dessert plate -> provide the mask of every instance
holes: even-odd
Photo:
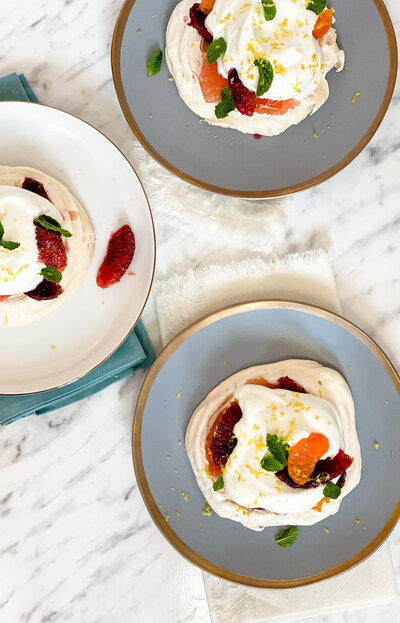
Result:
[[[91,264],[79,288],[70,299],[48,316],[26,326],[0,329],[0,344],[3,355],[0,365],[0,394],[20,394],[37,392],[59,387],[81,377],[107,359],[126,338],[137,322],[147,299],[153,278],[155,259],[155,242],[152,218],[148,202],[142,186],[130,164],[119,150],[99,131],[77,118],[59,110],[32,103],[18,102],[1,102],[0,107],[0,165],[24,165],[38,169],[62,182],[84,207],[90,218],[96,238],[95,250]],[[96,273],[105,254],[111,233],[126,223],[130,224],[136,236],[136,250],[131,269],[136,274],[124,276],[120,283],[104,291],[96,285]]]
[[[186,558],[206,571],[227,580],[263,588],[288,588],[312,583],[335,575],[353,567],[372,553],[390,533],[400,515],[400,483],[397,476],[400,466],[400,378],[384,353],[363,331],[341,317],[322,309],[295,303],[275,301],[262,301],[237,305],[217,312],[200,320],[183,331],[166,346],[149,371],[139,397],[133,425],[133,460],[138,483],[146,505],[155,523],[167,540]],[[363,465],[361,482],[343,501],[338,513],[313,526],[299,528],[300,534],[294,546],[282,548],[275,543],[274,536],[281,528],[267,528],[262,532],[254,532],[237,523],[206,512],[204,500],[193,473],[184,445],[186,427],[195,408],[216,385],[235,372],[250,366],[291,358],[313,359],[340,372],[345,378],[353,394]]]
[[[168,80],[169,74],[165,61],[160,74],[147,78],[147,61],[158,48],[164,49],[166,26],[177,0],[126,0],[116,23],[112,48],[112,62],[114,81],[120,103],[130,127],[150,154],[173,173],[194,184],[214,192],[253,199],[280,196],[306,189],[330,178],[353,160],[368,143],[381,123],[391,99],[397,72],[397,51],[394,31],[383,0],[335,0],[336,27],[341,48],[345,50],[347,70],[337,74],[334,70],[327,75],[331,93],[325,105],[312,116],[278,136],[256,140],[250,135],[204,123],[182,101],[173,82]]]

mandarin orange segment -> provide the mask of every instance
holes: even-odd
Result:
[[[315,24],[313,32],[313,36],[317,39],[321,38],[328,32],[332,25],[333,17],[333,9],[325,9],[319,16]]]
[[[317,462],[329,449],[329,441],[326,436],[320,433],[311,433],[308,437],[300,440],[292,447],[289,453],[287,464],[289,475],[296,484],[303,485],[307,483],[310,479],[315,466]]]
[[[199,10],[201,10],[204,14],[208,15],[211,11],[215,3],[215,0],[202,0],[199,6]]]
[[[200,85],[204,98],[207,103],[217,103],[221,101],[221,91],[228,86],[228,80],[226,79],[218,73],[218,68],[217,63],[209,65],[205,56],[204,58],[202,69],[199,78]]]

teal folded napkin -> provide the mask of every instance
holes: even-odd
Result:
[[[140,320],[134,330],[115,353],[97,368],[82,378],[62,388],[39,393],[16,396],[0,396],[0,425],[7,425],[21,418],[31,415],[39,415],[67,405],[87,397],[105,388],[111,384],[133,374],[137,369],[147,367],[154,361],[155,355],[152,345]]]
[[[98,367],[82,378],[62,388],[39,393],[16,396],[0,396],[0,425],[7,425],[21,418],[31,415],[39,415],[67,405],[92,395],[113,383],[131,375],[138,369],[150,366],[155,358],[154,349],[140,320],[135,328],[116,352]],[[0,79],[0,101],[38,101],[24,76],[14,73]]]
[[[28,82],[23,74],[12,73],[0,79],[0,101],[24,101],[39,102],[35,95]]]

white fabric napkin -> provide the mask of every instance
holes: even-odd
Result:
[[[147,193],[157,227],[163,225],[176,226],[190,234],[203,235],[217,239],[221,245],[239,248],[251,249],[256,253],[271,253],[277,240],[282,237],[286,219],[285,207],[290,199],[278,199],[259,201],[250,201],[221,195],[209,192],[188,183],[173,175],[150,156],[128,129],[122,144],[122,149],[136,170]]]
[[[268,260],[257,258],[221,266],[214,266],[173,275],[155,283],[155,297],[162,340],[164,345],[177,333],[189,324],[207,313],[230,304],[258,299],[288,299],[318,305],[339,313],[340,307],[334,275],[329,257],[324,251],[319,250]],[[205,587],[212,623],[259,623],[266,622],[283,623],[339,610],[379,604],[393,600],[396,595],[396,586],[389,546],[386,542],[374,555],[355,568],[337,577],[305,587],[284,590],[254,589],[233,584],[203,573]]]

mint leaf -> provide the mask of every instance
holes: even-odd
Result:
[[[148,76],[151,76],[156,74],[160,72],[163,60],[163,53],[161,49],[159,49],[156,53],[152,55],[148,62],[147,68]]]
[[[331,481],[329,481],[326,485],[323,490],[323,495],[326,497],[333,499],[337,499],[341,494],[341,490],[339,486]]]
[[[40,273],[47,281],[58,283],[62,280],[62,274],[58,269],[53,266],[49,265],[42,269]]]
[[[69,231],[62,228],[58,222],[50,216],[43,214],[35,219],[34,223],[48,230],[55,231],[61,233],[65,237],[70,237],[73,235]]]
[[[262,4],[264,9],[264,16],[266,21],[269,21],[275,18],[276,14],[276,10],[275,1],[273,0],[262,0]]]
[[[232,111],[236,108],[235,103],[231,94],[229,87],[225,87],[221,93],[221,102],[215,106],[215,114],[218,119],[224,118]]]
[[[288,451],[289,445],[283,440],[278,438],[277,434],[269,434],[268,432],[266,441],[268,449],[272,455],[275,460],[282,464],[282,470],[287,464]]]
[[[318,15],[325,9],[326,5],[326,0],[309,0],[307,7],[307,9],[312,11]]]
[[[3,240],[4,232],[4,228],[1,222],[0,223],[0,246],[1,246],[9,250],[13,250],[19,247],[20,243],[15,242],[11,241],[5,241]]]
[[[11,241],[0,240],[0,246],[1,246],[9,250],[14,250],[20,246],[20,243]]]
[[[216,491],[217,491],[223,488],[224,486],[224,480],[222,474],[218,477],[218,478],[213,484],[213,490]]]
[[[256,94],[258,98],[267,92],[271,86],[274,77],[274,73],[273,68],[270,62],[265,59],[257,59],[253,62],[255,66],[258,67],[259,73],[259,77],[257,89]]]
[[[298,528],[294,526],[291,526],[287,528],[280,531],[275,537],[275,542],[282,547],[287,547],[293,545],[297,539],[299,532]]]
[[[211,42],[207,50],[207,60],[208,64],[213,64],[217,61],[219,57],[225,54],[227,47],[227,45],[223,37],[221,37]]]
[[[280,471],[285,467],[282,463],[278,461],[270,455],[265,455],[261,461],[261,465],[264,470],[272,472],[276,472]]]

